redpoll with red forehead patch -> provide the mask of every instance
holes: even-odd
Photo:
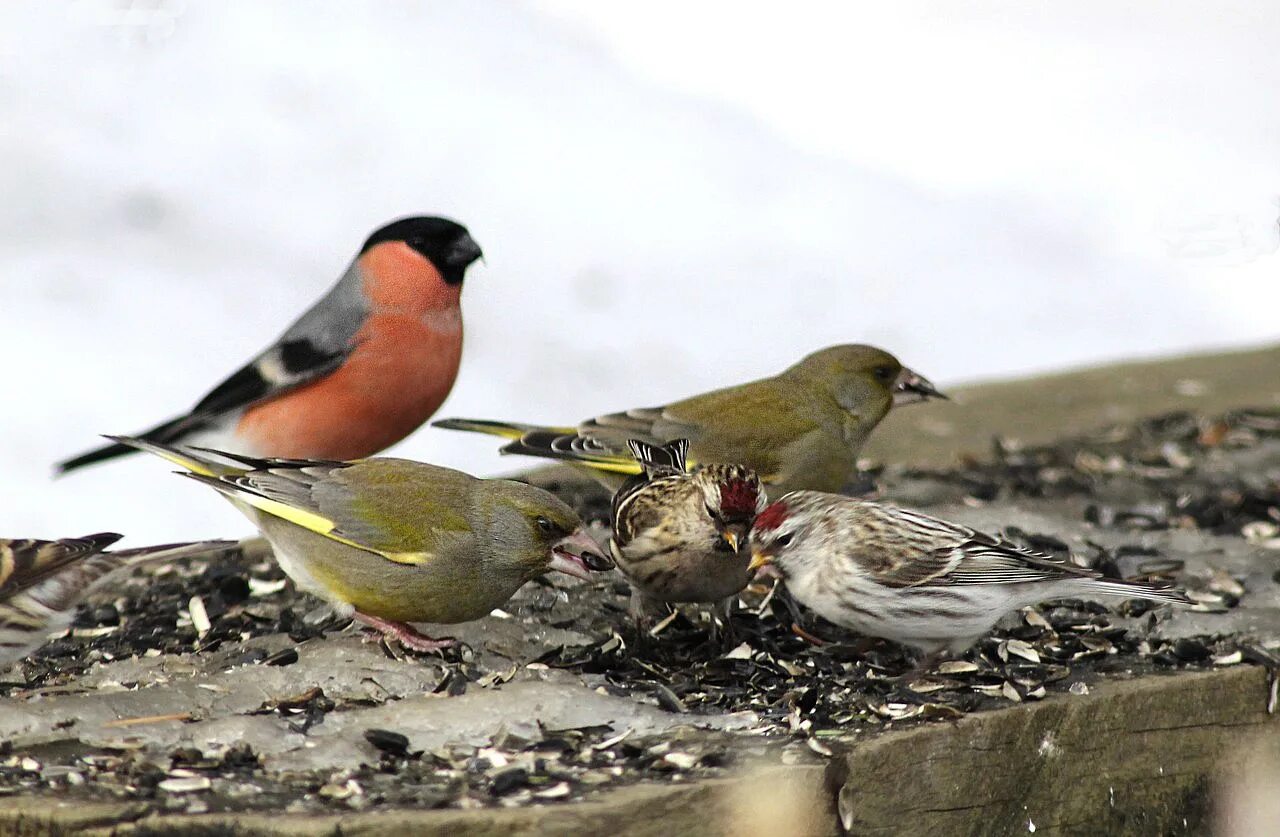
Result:
[[[687,440],[681,439],[659,447],[632,439],[629,446],[645,472],[631,479],[614,497],[612,512],[613,535],[609,545],[618,568],[633,587],[632,613],[639,619],[666,602],[720,602],[737,594],[749,582],[749,555],[744,545],[755,515],[767,503],[757,474],[742,466],[710,464],[689,472],[686,467]]]
[[[750,535],[753,551],[752,570],[769,566],[784,579],[792,597],[827,620],[870,636],[888,638],[931,654],[962,652],[983,636],[1006,614],[1051,598],[1111,596],[1190,604],[1184,593],[1170,586],[1103,578],[1100,574],[1022,547],[1002,538],[903,508],[819,492],[798,491],[788,494],[759,513]]]

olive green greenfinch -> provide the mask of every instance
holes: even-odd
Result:
[[[944,397],[928,380],[906,368],[890,353],[868,345],[839,345],[816,351],[775,376],[698,395],[660,407],[627,410],[587,420],[574,427],[546,427],[484,420],[444,419],[433,426],[491,434],[511,439],[501,451],[558,459],[588,467],[599,480],[616,491],[626,477],[642,470],[628,449],[628,440],[635,438],[658,446],[675,437],[689,439],[689,464],[739,464],[754,470],[769,484],[785,491],[800,489],[839,491],[856,475],[856,455],[869,435],[894,405]]]
[[[544,490],[510,480],[482,480],[455,470],[402,459],[375,458],[353,462],[261,459],[209,450],[166,446],[128,437],[110,437],[115,441],[154,453],[188,470],[186,474],[223,494],[261,530],[284,570],[299,588],[326,600],[343,616],[350,616],[415,650],[431,651],[453,644],[452,638],[433,639],[411,628],[409,622],[456,623],[480,618],[506,602],[525,583],[553,569],[585,580],[594,571],[613,567],[570,507]]]

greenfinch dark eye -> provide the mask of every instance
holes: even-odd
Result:
[[[878,380],[886,383],[890,382],[895,378],[896,374],[895,370],[889,366],[885,365],[874,368],[873,373]]]
[[[544,516],[538,516],[535,521],[540,531],[547,534],[550,534],[558,530],[553,522],[548,518]]]

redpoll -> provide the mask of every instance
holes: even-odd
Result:
[[[1110,579],[1000,538],[911,510],[819,492],[798,491],[786,495],[758,514],[750,536],[753,550],[752,569],[771,567],[783,578],[792,596],[827,620],[870,636],[887,638],[919,649],[929,655],[962,652],[987,633],[1004,614],[1048,599],[1102,595],[1191,604],[1182,592],[1169,586]]]
[[[631,479],[613,498],[610,548],[618,568],[633,587],[631,610],[638,619],[659,603],[694,602],[720,602],[740,592],[750,579],[750,555],[745,546],[752,521],[767,502],[757,474],[742,466],[713,464],[686,471],[687,440],[680,439],[659,448],[634,439],[628,443],[645,472]]]
[[[213,541],[159,546],[108,552],[103,551],[123,536],[111,533],[101,533],[78,538],[52,541],[0,539],[0,670],[26,656],[41,645],[49,635],[70,627],[76,605],[115,571],[132,564],[175,559],[224,551],[238,545],[232,541]]]

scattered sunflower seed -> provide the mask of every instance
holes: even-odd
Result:
[[[208,615],[203,599],[198,595],[189,598],[188,609],[193,626],[196,631],[198,636],[202,637],[206,635],[212,627],[212,623]]]
[[[980,670],[979,665],[967,660],[948,660],[939,664],[937,668],[938,673],[946,675],[970,673],[976,672]]]
[[[686,770],[695,767],[698,761],[697,757],[691,754],[683,752],[669,752],[663,755],[662,760],[667,763],[677,768]]]
[[[251,576],[248,580],[248,584],[251,596],[255,598],[261,598],[271,596],[284,590],[288,583],[286,579],[270,580],[259,579]]]
[[[212,787],[212,782],[208,777],[185,775],[181,776],[172,776],[160,781],[156,786],[161,790],[171,793],[183,793],[198,792],[208,790]]]

